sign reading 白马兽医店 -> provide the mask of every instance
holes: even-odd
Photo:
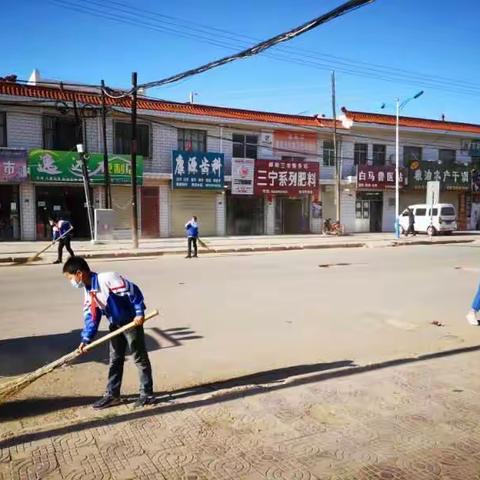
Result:
[[[34,182],[58,182],[62,183],[71,182],[83,182],[82,163],[80,156],[77,152],[57,151],[36,149],[30,151],[28,157],[28,164],[31,180]],[[131,160],[129,155],[117,155],[108,155],[109,163],[109,176],[111,184],[127,184],[131,183]],[[103,153],[89,153],[84,155],[87,161],[87,166],[89,174],[89,179],[92,184],[103,184],[105,181],[103,159]],[[142,186],[143,178],[143,157],[137,154],[137,184]]]
[[[317,154],[318,144],[317,134],[313,132],[300,132],[279,130],[274,132],[274,150],[276,154],[295,157],[303,157],[310,154],[315,155]]]
[[[18,183],[27,180],[27,150],[23,149],[0,148],[0,182],[3,183],[7,182],[12,183]]]
[[[257,160],[255,166],[255,195],[274,194],[287,194],[291,196],[297,196],[303,194],[318,194],[319,178],[319,162],[293,161]]]
[[[254,182],[255,160],[248,158],[232,158],[232,195],[253,195],[254,187]]]
[[[418,189],[426,189],[427,182],[432,181],[436,181],[440,182],[440,190],[470,190],[471,186],[471,173],[468,166],[464,165],[458,165],[448,166],[442,165],[436,162],[430,162],[424,161],[422,162],[414,161],[410,163],[408,174],[408,184],[409,188]]]
[[[172,155],[172,187],[182,189],[193,189],[224,190],[224,154],[217,153],[173,150]]]
[[[391,166],[377,166],[359,165],[357,173],[357,189],[372,189],[377,190],[394,189],[396,185],[395,176],[395,167]],[[399,172],[399,184],[400,188],[404,186],[406,180],[402,168]]]

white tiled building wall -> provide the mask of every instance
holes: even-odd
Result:
[[[160,235],[163,239],[170,236],[170,195],[171,191],[170,189],[170,185],[165,183],[159,186],[159,204],[160,226]]]
[[[20,186],[20,201],[21,217],[20,221],[21,223],[21,240],[35,240],[36,233],[35,206],[35,198],[34,185],[31,183],[22,183]]]
[[[265,233],[268,235],[275,235],[275,196],[270,200],[265,199],[265,213],[264,217],[265,221]]]
[[[219,236],[224,236],[226,232],[226,195],[223,193],[216,193],[216,234]]]

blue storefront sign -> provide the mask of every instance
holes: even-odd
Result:
[[[186,151],[174,150],[172,153],[172,184],[173,188],[182,189],[198,189],[221,190],[224,188],[224,154],[220,153]]]

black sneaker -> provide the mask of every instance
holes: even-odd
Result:
[[[57,260],[52,263],[54,264],[58,264],[62,263],[62,261],[57,259]]]
[[[156,400],[154,396],[148,395],[142,395],[138,397],[133,406],[135,408],[145,407],[145,406],[154,404]]]
[[[188,258],[193,258],[189,255],[188,254],[185,258],[187,259]]]
[[[115,397],[109,394],[107,394],[93,404],[93,408],[96,409],[102,409],[107,408],[118,405],[122,402],[121,401],[120,397]]]

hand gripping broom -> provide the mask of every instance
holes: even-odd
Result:
[[[15,395],[43,376],[65,365],[70,363],[83,354],[76,350],[32,372],[0,385],[0,404],[4,402],[9,398]],[[134,327],[135,325],[133,321],[89,344],[85,346],[85,351],[88,351],[99,345],[104,343],[114,337]],[[154,310],[145,316],[145,321],[146,321],[158,315],[158,310]]]

